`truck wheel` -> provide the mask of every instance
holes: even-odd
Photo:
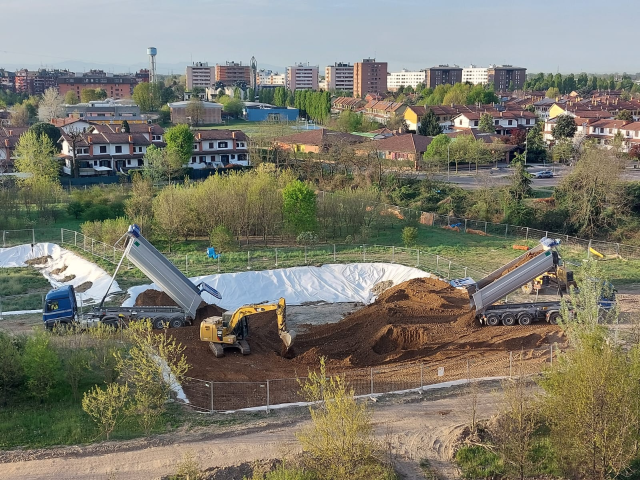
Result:
[[[152,325],[153,323],[153,328],[158,329],[164,329],[166,324],[168,323],[166,318],[162,317],[158,317],[154,319],[153,318]]]
[[[516,320],[514,315],[510,313],[509,313],[502,315],[502,324],[505,326],[512,326],[515,324]]]
[[[560,315],[559,312],[554,312],[550,314],[549,313],[548,322],[553,325],[557,325],[558,323],[558,319]]]
[[[116,317],[106,317],[102,319],[102,323],[108,326],[113,328],[117,328],[119,323],[118,320],[120,320]]]
[[[530,294],[533,293],[534,289],[533,287],[533,283],[529,282],[521,287],[522,292],[526,294]]]
[[[184,324],[183,320],[179,317],[172,317],[170,321],[169,326],[172,328],[179,328],[183,326]]]
[[[532,322],[532,316],[529,314],[521,314],[518,320],[520,325],[525,325],[523,326],[530,325]]]
[[[492,326],[496,326],[499,324],[500,320],[500,319],[497,315],[493,314],[486,316],[486,321],[487,325]]]

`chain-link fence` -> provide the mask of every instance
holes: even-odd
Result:
[[[357,396],[362,396],[421,389],[426,386],[454,381],[536,374],[553,362],[559,351],[554,345],[543,348],[510,352],[481,352],[477,355],[459,359],[438,361],[427,360],[423,362],[349,370],[341,372],[327,372],[332,375],[341,375]],[[261,380],[259,381],[226,382],[189,378],[182,385],[190,404],[194,409],[209,412],[261,407],[268,409],[275,405],[289,404],[306,401],[301,392],[301,385],[306,381],[306,377]]]

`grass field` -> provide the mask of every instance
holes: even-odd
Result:
[[[43,296],[51,287],[48,281],[35,268],[29,267],[23,268],[0,268],[0,311],[32,310],[41,308]]]

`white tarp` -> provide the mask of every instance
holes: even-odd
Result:
[[[222,294],[222,300],[218,300],[206,293],[202,294],[205,301],[217,304],[223,308],[233,310],[243,305],[264,302],[274,302],[283,296],[288,304],[297,305],[307,302],[323,301],[328,303],[351,302],[371,303],[376,297],[370,290],[379,282],[390,280],[395,285],[414,278],[429,277],[428,273],[418,269],[397,264],[381,263],[359,263],[357,264],[328,264],[317,267],[310,266],[261,271],[220,274],[191,278],[194,284],[204,281]],[[149,288],[159,290],[154,284],[131,287],[128,291],[129,296],[122,306],[133,306],[138,295]]]
[[[105,293],[111,280],[111,276],[100,267],[55,244],[49,243],[39,243],[32,246],[28,244],[9,248],[0,248],[0,268],[21,267],[27,266],[25,261],[41,257],[52,256],[44,263],[35,265],[50,283],[55,288],[65,285],[72,285],[76,287],[86,282],[91,282],[92,286],[85,293],[78,293],[78,296],[83,303],[93,303],[101,300]],[[111,293],[119,291],[119,287],[115,281],[110,290]],[[76,275],[72,280],[62,283],[63,278],[73,275]],[[53,270],[65,268],[60,274],[51,274]]]

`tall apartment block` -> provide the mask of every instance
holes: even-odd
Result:
[[[354,85],[354,97],[362,97],[367,95],[368,93],[383,94],[387,92],[387,62],[377,62],[375,59],[369,58],[355,64],[353,77]]]
[[[433,88],[439,85],[461,83],[462,81],[462,68],[456,65],[452,66],[446,65],[439,65],[426,69],[426,87]]]
[[[225,64],[215,64],[215,82],[221,82],[226,86],[231,86],[236,82],[244,82],[248,85],[250,85],[251,79],[251,69],[249,65],[242,65],[242,62],[226,61]]]
[[[354,66],[348,63],[341,63],[337,62],[332,66],[327,66],[325,69],[325,78],[327,91],[347,91],[352,92],[354,89]]]
[[[519,67],[515,67],[511,65],[490,65],[487,70],[488,82],[494,84],[494,89],[497,91],[505,91],[512,86],[517,90],[522,89],[526,80],[526,68]]]
[[[215,66],[210,66],[205,62],[195,62],[186,68],[186,87],[187,91],[191,91],[194,87],[198,87],[206,89],[212,87],[215,83],[216,79],[215,74]]]
[[[287,67],[286,80],[286,88],[292,91],[301,90],[318,90],[318,66],[311,66],[307,63],[306,65],[301,63],[293,66]]]

